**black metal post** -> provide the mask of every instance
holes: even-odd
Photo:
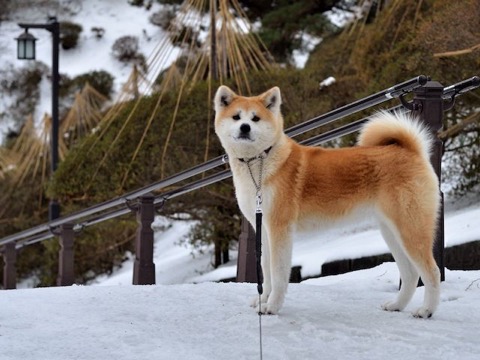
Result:
[[[71,286],[74,282],[74,235],[73,224],[67,223],[62,225],[60,234],[59,239],[60,248],[59,255],[59,265],[57,281],[57,286]]]
[[[3,255],[4,261],[3,284],[4,289],[16,289],[16,257],[17,259],[16,250],[16,246],[15,242],[11,242],[4,246],[4,251]]]
[[[139,202],[137,212],[137,221],[138,225],[137,229],[135,247],[135,257],[133,279],[133,285],[150,285],[155,284],[155,265],[153,261],[154,243],[154,233],[151,226],[154,220],[155,210],[153,194],[149,193],[139,198]]]
[[[443,93],[444,87],[439,82],[433,81],[429,81],[422,87],[414,90],[415,96],[413,102],[414,106],[413,110],[422,121],[427,124],[428,128],[431,133],[434,140],[432,148],[432,152],[430,160],[441,185],[441,163],[443,152],[443,143],[438,136],[438,132],[443,126],[443,114],[444,110],[443,103]],[[435,238],[434,253],[435,258],[440,270],[442,282],[445,280],[444,255],[444,207],[443,192],[439,189],[441,196],[441,206]]]
[[[210,27],[211,32],[210,35],[211,37],[210,62],[211,79],[217,82],[218,78],[218,66],[217,55],[216,32],[216,22],[217,4],[217,0],[210,0],[210,20],[211,22]]]
[[[256,264],[256,252],[255,231],[248,221],[243,216],[242,218],[241,231],[239,239],[239,244],[237,264],[237,274],[236,281],[240,282],[257,283]]]
[[[52,18],[48,29],[52,34],[52,118],[51,141],[51,174],[53,175],[57,168],[59,159],[58,145],[59,137],[59,79],[59,54],[60,32],[60,27],[56,18]],[[51,199],[49,205],[49,220],[53,220],[60,217],[60,207],[56,199]]]
[[[50,17],[48,23],[44,24],[21,23],[17,24],[22,28],[27,29],[44,29],[52,33],[52,113],[51,136],[51,175],[55,172],[57,168],[59,156],[58,155],[59,120],[58,100],[59,94],[59,55],[60,33],[60,27],[59,23],[55,17]],[[55,199],[51,199],[49,206],[49,219],[50,221],[60,217],[60,207],[58,203]]]

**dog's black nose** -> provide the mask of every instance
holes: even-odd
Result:
[[[240,128],[241,133],[245,134],[249,133],[251,129],[250,126],[250,125],[244,123],[244,124],[241,125]]]

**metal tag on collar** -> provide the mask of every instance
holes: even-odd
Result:
[[[257,193],[256,198],[256,213],[262,213],[262,209],[261,206],[263,201],[262,196],[260,193]]]

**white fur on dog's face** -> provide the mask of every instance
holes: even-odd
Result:
[[[252,157],[258,155],[270,147],[273,146],[283,132],[283,119],[280,112],[281,98],[280,91],[277,86],[273,88],[261,95],[249,98],[236,95],[232,90],[225,86],[221,86],[216,93],[214,102],[216,114],[215,123],[215,130],[223,146],[229,155],[239,158]]]

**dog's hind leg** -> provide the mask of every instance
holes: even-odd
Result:
[[[410,214],[406,213],[398,215],[395,219],[394,232],[394,236],[398,231],[400,241],[399,248],[405,250],[405,256],[414,267],[420,276],[425,287],[424,304],[412,314],[416,317],[427,318],[432,316],[438,306],[440,298],[440,272],[433,256],[433,244],[436,216],[434,212],[423,212],[421,207],[416,207],[416,211]],[[411,292],[413,287],[417,283],[410,278],[410,282],[406,285],[405,296]],[[401,300],[402,293],[401,289],[399,296],[399,300]],[[401,273],[402,281],[406,283],[405,279]],[[415,204],[412,201],[411,205]]]
[[[382,222],[380,225],[382,235],[388,246],[394,258],[399,270],[402,282],[400,290],[396,300],[387,302],[382,305],[382,309],[389,311],[400,311],[404,309],[410,301],[416,289],[418,283],[419,275],[415,267],[408,257],[404,250],[399,237],[400,236],[392,224],[387,225],[387,222]]]
[[[428,231],[424,231],[412,236],[416,236],[419,243],[428,244],[423,246],[411,246],[409,243],[406,247],[409,256],[420,274],[420,276],[425,287],[424,300],[423,306],[413,312],[414,317],[428,318],[432,316],[438,306],[440,299],[440,271],[433,256],[432,245],[433,234]]]

